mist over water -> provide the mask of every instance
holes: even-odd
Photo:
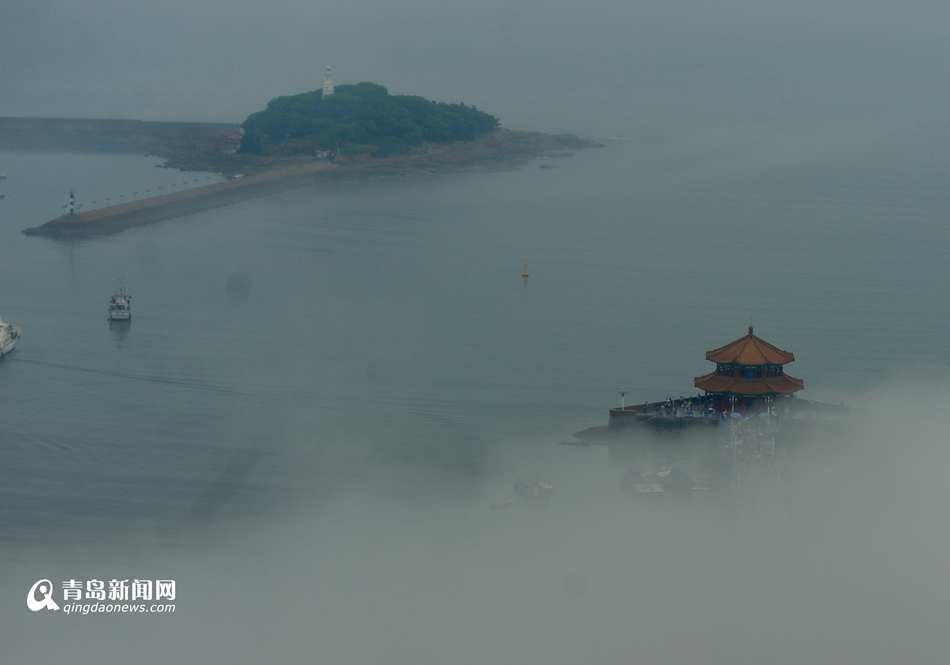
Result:
[[[11,607],[3,620],[20,645],[7,652],[22,659],[41,641],[48,661],[163,663],[173,656],[201,662],[439,662],[624,663],[629,661],[732,663],[942,662],[948,646],[942,618],[947,589],[946,533],[940,526],[946,501],[944,433],[947,386],[929,384],[926,398],[897,382],[871,397],[874,406],[818,453],[797,461],[792,472],[766,486],[746,486],[740,493],[660,502],[619,492],[619,471],[600,449],[561,449],[555,454],[517,440],[475,482],[453,487],[442,474],[374,464],[329,498],[304,500],[264,519],[242,516],[186,523],[176,531],[33,549],[4,568],[4,586],[19,591],[18,581],[45,575],[91,576],[104,569],[122,577],[140,570],[175,571],[180,586],[179,611],[170,617],[37,617]],[[558,487],[550,503],[491,510],[487,503],[510,493],[510,481],[519,473],[541,473]],[[105,644],[128,655],[102,655],[95,644]],[[288,465],[311,462],[305,457],[287,460]]]
[[[294,192],[90,242],[66,245],[20,236],[50,205],[10,184],[2,260],[20,285],[7,296],[3,315],[24,325],[24,341],[3,369],[3,604],[0,616],[6,657],[24,661],[40,642],[49,661],[161,663],[171,654],[199,662],[629,662],[632,657],[649,662],[940,662],[947,645],[941,627],[946,545],[939,512],[945,501],[945,303],[928,295],[943,275],[942,225],[919,219],[913,234],[890,231],[888,209],[910,204],[871,184],[856,198],[842,197],[835,230],[824,219],[830,203],[814,203],[822,218],[796,221],[774,204],[788,187],[816,186],[819,178],[788,166],[781,184],[757,189],[755,204],[739,195],[733,175],[674,168],[687,191],[642,165],[639,146],[619,144],[560,162],[556,169],[377,182]],[[619,491],[625,465],[603,448],[558,447],[574,430],[603,423],[621,385],[633,402],[689,392],[690,378],[706,370],[701,352],[742,333],[750,315],[762,335],[795,351],[808,396],[857,406],[856,423],[795,455],[780,477],[685,502],[640,502]],[[25,612],[22,599],[34,579],[176,577],[179,611],[166,617],[44,616]],[[99,167],[128,188],[167,173],[110,156],[47,156],[15,159],[19,169],[58,163],[81,190],[100,181]],[[107,327],[103,302],[119,283],[134,290],[136,317],[128,330]],[[514,498],[514,483],[540,481],[556,486],[549,505],[491,509]],[[838,262],[855,253],[893,258],[873,264]],[[918,188],[936,208],[944,195],[936,183]],[[749,209],[786,217],[766,226]],[[860,179],[873,184],[879,167],[870,163]],[[526,257],[531,275],[526,287],[517,276]]]
[[[608,147],[516,171],[325,184],[83,243],[64,244],[19,234],[59,213],[70,187],[86,202],[175,186],[186,176],[130,155],[0,153],[0,273],[0,316],[23,327],[18,351],[0,363],[0,663],[546,663],[868,663],[946,663],[947,536],[945,528],[948,396],[950,155],[943,5],[858,3],[570,3],[269,3],[178,2],[149,4],[13,2],[0,26],[0,55],[10,94],[0,95],[0,114],[238,121],[276,95],[317,87],[321,67],[333,64],[340,81],[375,80],[401,92],[477,104],[511,127],[572,132],[604,139]],[[789,372],[806,380],[805,397],[854,406],[845,428],[789,452],[780,474],[747,479],[739,491],[647,502],[620,491],[627,465],[617,451],[556,445],[581,428],[604,423],[622,388],[631,403],[693,393],[691,378],[709,370],[702,352],[740,336],[751,322],[761,336],[797,354]],[[31,583],[39,579],[176,578],[178,612],[169,616],[67,616],[28,613],[22,602]],[[120,285],[133,292],[134,321],[128,328],[107,326],[104,304]],[[540,480],[556,487],[547,505],[517,501],[514,484]]]

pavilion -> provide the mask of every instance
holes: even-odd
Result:
[[[714,399],[716,411],[736,410],[745,413],[765,410],[778,398],[789,397],[804,388],[804,381],[785,373],[783,366],[795,360],[793,353],[783,350],[756,336],[751,325],[747,335],[706,353],[706,359],[717,364],[714,372],[694,378],[694,385]]]

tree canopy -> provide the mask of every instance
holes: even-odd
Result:
[[[418,96],[390,95],[385,87],[374,83],[365,82],[352,85],[338,85],[333,95],[324,98],[321,90],[276,98],[270,101],[265,109],[250,115],[242,125],[245,131],[240,150],[249,154],[305,154],[320,150],[366,152],[383,155],[405,151],[424,142],[443,143],[473,139],[495,129],[499,123],[495,117],[472,106],[435,102]]]

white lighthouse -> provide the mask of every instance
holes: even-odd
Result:
[[[64,206],[67,215],[71,216],[75,216],[79,211],[81,207],[77,202],[76,198],[75,191],[71,189],[68,195],[66,204]]]
[[[325,69],[323,85],[323,97],[325,98],[334,94],[335,90],[331,66],[326,66]]]

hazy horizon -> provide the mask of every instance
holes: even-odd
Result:
[[[940,28],[950,16],[944,4],[920,1],[899,6],[842,1],[797,3],[735,1],[709,6],[698,1],[625,3],[600,1],[582,8],[566,2],[545,3],[339,2],[314,3],[289,0],[260,3],[207,0],[125,4],[98,0],[76,4],[61,0],[11,1],[0,29],[0,61],[6,64],[5,94],[0,99],[0,115],[68,116],[238,122],[276,96],[319,88],[324,65],[332,65],[340,82],[376,81],[396,92],[469,103],[500,116],[506,127],[610,135],[639,129],[662,130],[658,116],[689,123],[698,114],[758,116],[762,122],[781,105],[792,104],[804,112],[835,116],[852,112],[890,113],[894,107],[920,103],[946,108],[948,97],[941,86],[933,86],[926,100],[918,98],[921,80],[941,77],[946,48]]]

